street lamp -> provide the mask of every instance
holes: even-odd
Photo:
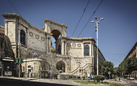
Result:
[[[91,21],[91,23],[96,23],[96,28],[95,26],[97,33],[97,76],[98,74],[98,70],[99,72],[98,65],[98,26],[99,22],[103,20],[104,18],[99,19],[101,20],[97,20],[97,17],[95,17],[95,21]]]

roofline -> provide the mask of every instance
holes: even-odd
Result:
[[[43,30],[36,27],[30,24],[29,22],[19,15],[15,13],[6,13],[1,15],[5,18],[13,17],[19,19],[20,19],[26,23],[27,23],[30,28],[31,26],[31,28],[36,30],[42,33],[51,34],[43,31]]]
[[[91,37],[78,38],[70,37],[61,37],[64,38],[68,40],[75,40],[80,41],[87,40],[91,40],[95,42],[95,40]]]
[[[68,28],[68,26],[64,24],[61,24],[57,22],[53,21],[49,19],[45,19],[44,21],[45,23],[50,22],[58,25],[63,26],[67,28]]]
[[[134,47],[135,49],[137,45],[137,41],[135,44],[127,55],[124,60],[128,58],[130,54],[134,49]]]
[[[4,31],[5,28],[4,27],[0,25],[0,26]]]
[[[106,60],[99,48],[98,49],[98,50],[102,56],[105,61],[106,61]],[[95,47],[97,47],[96,44],[95,45],[94,43]]]

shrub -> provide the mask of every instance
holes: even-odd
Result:
[[[112,77],[114,80],[117,76],[118,75],[112,75]]]
[[[105,78],[105,76],[101,75],[95,75],[94,78],[97,82],[103,81]]]

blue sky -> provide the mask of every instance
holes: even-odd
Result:
[[[106,59],[106,60],[111,61],[114,65],[116,67],[121,63],[133,46],[137,40],[137,0],[103,0],[102,4],[100,6],[90,21],[95,20],[94,17],[97,16],[99,20],[100,18],[104,17],[104,20],[100,22],[99,27],[99,48],[103,54]],[[6,0],[0,0],[0,14],[9,13],[16,13],[20,15],[25,19],[31,24],[41,29],[44,25],[44,21],[46,18],[60,23],[65,24],[68,26],[67,31],[67,37],[71,37],[74,30],[79,20],[88,1],[89,0],[9,0],[12,3],[18,11],[18,13],[11,4]],[[82,18],[80,23],[73,36],[74,37],[78,37],[78,36],[85,25],[97,7],[101,0],[90,0],[89,4]],[[96,41],[95,23],[93,23],[89,22],[79,37],[93,37]],[[4,19],[1,15],[0,18],[0,25],[4,26]]]

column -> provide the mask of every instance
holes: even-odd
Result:
[[[61,41],[61,54],[64,55],[64,41]]]
[[[66,47],[66,41],[64,41],[64,51],[65,53],[64,54],[66,55],[66,50],[67,52]]]
[[[46,43],[47,41],[46,46],[46,53],[48,53],[48,43],[49,45],[48,40],[48,35],[46,38]]]
[[[94,53],[93,48],[93,44],[91,42],[91,55],[92,57]]]
[[[92,54],[92,46],[90,42],[89,47],[89,56],[93,55]]]

